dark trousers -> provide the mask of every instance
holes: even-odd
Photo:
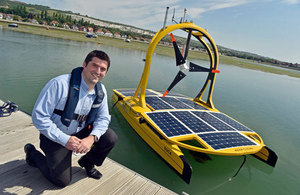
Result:
[[[40,170],[43,175],[51,182],[60,187],[64,187],[68,185],[71,181],[72,174],[71,163],[72,151],[68,150],[63,146],[57,143],[52,141],[40,133],[40,148],[44,151],[45,156],[40,152],[36,150],[30,153],[31,158]],[[82,157],[89,165],[94,165],[101,166],[110,151],[114,146],[117,140],[117,136],[113,130],[109,128],[100,138],[93,146],[89,152]],[[81,139],[87,137],[90,133],[92,131],[86,128],[74,135]]]

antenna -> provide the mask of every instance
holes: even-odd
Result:
[[[163,31],[165,29],[167,18],[169,7],[166,7],[165,19],[164,20]]]
[[[174,19],[175,17],[175,7],[173,10],[172,22],[176,23],[177,24],[179,23]]]
[[[187,11],[186,7],[184,10],[184,14],[183,17],[182,22],[185,22],[185,16]]]
[[[175,14],[175,7],[173,10],[172,22],[176,21],[174,20]]]

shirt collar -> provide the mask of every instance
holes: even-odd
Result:
[[[89,91],[89,87],[88,86],[84,80],[82,73],[81,76],[81,90],[82,88],[85,93],[90,93],[88,94],[94,95],[95,94],[95,90],[90,91],[92,92],[87,92]]]

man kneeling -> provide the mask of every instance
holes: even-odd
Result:
[[[49,81],[42,90],[37,100],[32,113],[32,120],[34,125],[40,132],[40,147],[43,151],[45,155],[35,149],[33,145],[29,143],[24,146],[26,157],[26,162],[31,166],[39,168],[43,175],[51,182],[60,187],[65,187],[70,183],[72,174],[71,171],[71,161],[72,153],[77,153],[86,154],[79,159],[78,164],[85,169],[88,176],[96,179],[100,179],[102,175],[94,166],[101,166],[108,154],[114,146],[117,140],[117,136],[113,130],[109,128],[110,117],[108,109],[107,94],[105,87],[100,81],[104,78],[110,66],[110,60],[106,52],[95,50],[88,54],[83,63],[82,67],[74,68],[71,74],[67,74],[56,77]]]

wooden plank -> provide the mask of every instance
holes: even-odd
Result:
[[[21,159],[15,159],[6,163],[0,165],[0,173],[1,179],[2,177],[1,175],[4,173],[16,168],[17,167],[24,164],[25,162],[25,160],[20,158]]]
[[[21,131],[17,132],[11,132],[11,133],[1,137],[0,135],[0,144],[1,146],[6,144],[18,142],[23,141],[21,140],[26,139],[30,136],[39,136],[39,132],[34,126],[30,126],[25,128]]]
[[[32,126],[32,124],[24,125],[24,122],[21,120],[19,120],[19,122],[3,124],[1,122],[0,131],[0,136],[7,135],[21,131],[25,128],[29,126]]]
[[[12,193],[20,188],[20,189],[23,187],[29,187],[31,186],[27,186],[28,181],[29,183],[37,177],[41,179],[38,180],[43,180],[43,178],[41,178],[41,175],[38,169],[29,167],[28,165],[23,163],[23,164],[9,171],[2,174],[1,173],[1,178],[3,178],[0,182],[0,188],[3,189],[10,189],[12,190],[7,192]]]
[[[141,187],[135,194],[136,195],[153,195],[157,193],[160,189],[161,187],[157,185],[156,185],[149,180],[148,180],[146,184]]]
[[[1,130],[2,128],[2,127],[7,126],[13,124],[20,124],[24,125],[25,124],[29,124],[31,123],[31,119],[20,113],[22,112],[18,111],[13,113],[9,116],[5,117],[1,117],[0,119],[1,125]],[[27,121],[28,119],[28,123]]]
[[[4,136],[7,135],[21,131],[25,128],[28,127],[33,126],[32,121],[31,123],[31,118],[27,119],[29,118],[24,114],[17,117],[15,117],[16,115],[14,114],[21,113],[19,110],[17,113],[14,113],[11,116],[7,117],[0,117],[0,136]]]
[[[24,147],[27,143],[36,142],[39,140],[39,133],[36,129],[35,132],[31,133],[23,132],[19,132],[21,133],[14,136],[8,136],[7,139],[1,139],[0,144],[1,145],[0,156],[1,156],[9,151],[13,151]]]
[[[137,175],[136,175],[127,183],[126,183],[117,190],[111,194],[118,195],[124,195],[133,194],[139,190],[147,181],[147,180]]]
[[[173,195],[176,194],[168,189],[164,188],[160,188],[159,191],[154,195]]]
[[[116,189],[117,189],[128,182],[134,175],[134,173],[129,171],[125,169],[122,169],[122,170],[118,172],[111,177],[107,180],[98,186],[88,193],[86,194],[95,194],[93,195],[102,194],[108,194],[111,192],[116,191]]]
[[[16,150],[6,152],[6,153],[1,155],[0,160],[0,164],[7,163],[5,162],[11,161],[17,159],[25,159],[25,157],[24,148],[23,148],[25,144],[24,145]],[[39,145],[39,141],[38,137],[33,137],[29,142],[36,146]]]

